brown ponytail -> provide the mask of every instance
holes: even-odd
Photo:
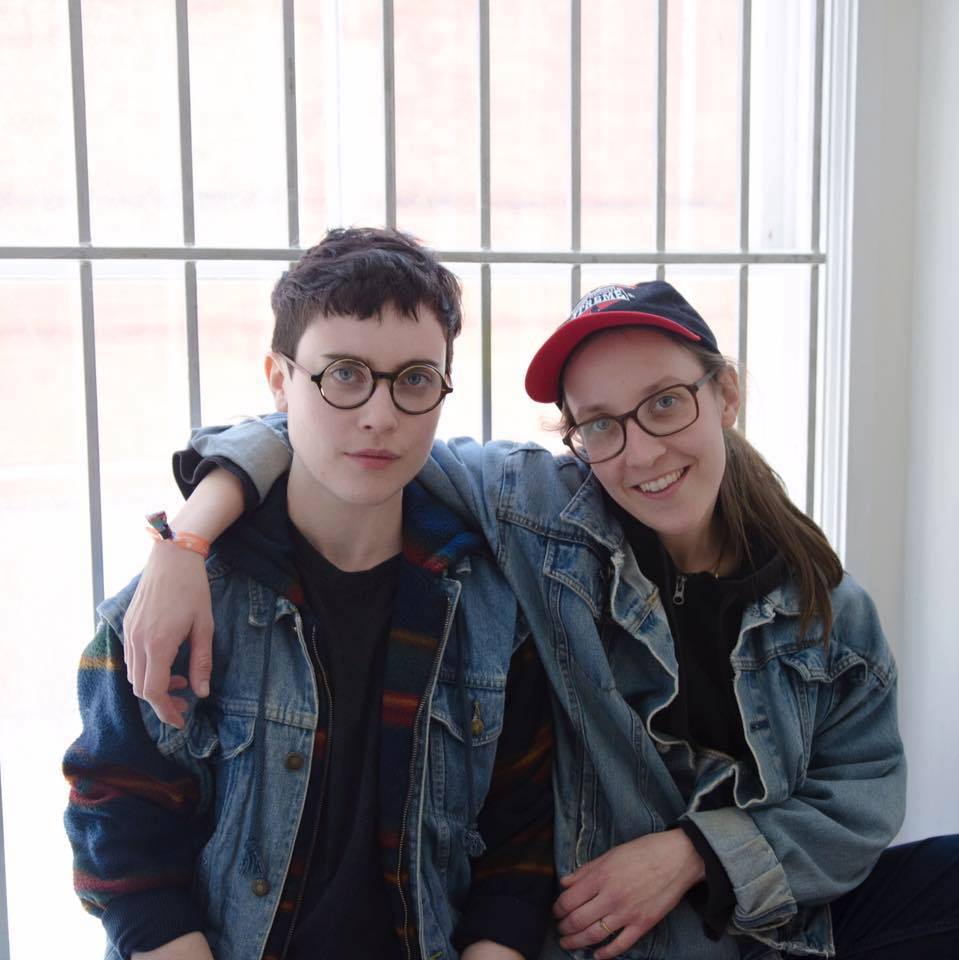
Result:
[[[730,552],[739,557],[750,558],[749,533],[777,547],[798,587],[802,602],[800,633],[804,634],[815,616],[822,622],[824,646],[827,642],[833,619],[829,593],[843,578],[842,564],[820,528],[791,502],[779,476],[740,432],[733,428],[725,431],[726,467],[720,486],[717,509],[723,522]]]

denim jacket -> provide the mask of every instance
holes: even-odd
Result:
[[[214,956],[235,960],[259,960],[280,899],[305,800],[316,731],[326,710],[310,662],[299,607],[259,578],[246,575],[215,553],[207,563],[215,623],[211,696],[191,706],[184,730],[160,723],[149,706],[133,697],[123,666],[122,620],[137,581],[99,607],[100,628],[82,660],[78,684],[84,731],[68,752],[63,767],[73,787],[65,821],[74,847],[76,887],[86,909],[101,916],[109,934],[148,911],[160,915],[197,908]],[[407,957],[456,958],[451,935],[473,891],[471,857],[481,856],[484,845],[475,830],[478,814],[498,774],[497,745],[504,727],[510,659],[529,634],[514,599],[482,542],[413,486],[404,492],[404,544],[384,678],[384,722],[380,767],[380,831],[386,875],[395,877],[392,901],[396,926],[407,937]],[[541,929],[551,893],[551,816],[547,803],[542,837],[527,823],[522,837],[498,838],[498,868],[527,879],[531,872],[544,875],[546,895],[530,912]],[[548,789],[548,749],[541,778],[531,766],[506,759]],[[481,912],[495,907],[495,899],[482,892]],[[173,672],[187,673],[183,649]],[[111,944],[106,957],[117,960],[122,954]],[[249,838],[257,838],[256,857],[250,858]],[[529,753],[543,753],[540,742]]]
[[[554,776],[556,805],[555,863],[560,876],[629,840],[691,819],[710,843],[730,878],[737,902],[725,937],[708,940],[696,915],[684,901],[623,956],[659,960],[719,960],[736,957],[831,956],[833,945],[828,902],[860,884],[896,833],[904,816],[905,762],[896,719],[896,668],[869,596],[847,575],[831,595],[834,621],[827,644],[815,626],[804,637],[799,630],[799,596],[789,581],[745,609],[738,642],[731,655],[735,692],[751,757],[747,762],[671,740],[655,732],[651,718],[676,695],[678,669],[666,615],[656,587],[642,573],[615,517],[607,509],[599,482],[572,457],[556,457],[534,444],[439,442],[419,478],[435,497],[478,522],[527,618],[558,703]],[[204,446],[203,453],[232,459],[261,487],[288,464],[282,419],[240,425]],[[545,955],[564,955],[553,940]]]

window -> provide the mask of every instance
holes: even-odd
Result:
[[[67,793],[56,768],[78,725],[73,693],[76,659],[91,629],[91,603],[118,590],[146,556],[143,513],[178,502],[167,461],[193,424],[262,412],[270,402],[259,370],[271,329],[268,295],[277,273],[333,224],[388,222],[431,243],[464,281],[467,324],[456,350],[455,393],[445,408],[439,433],[539,439],[559,448],[521,388],[528,357],[581,293],[601,283],[666,277],[710,320],[724,349],[749,369],[743,425],[807,511],[817,504],[820,306],[828,257],[820,241],[825,10],[822,0],[462,0],[324,0],[314,3],[249,0],[131,4],[116,0],[72,0],[60,6],[18,0],[0,27],[1,124],[15,145],[0,157],[0,336],[8,362],[4,382],[3,575],[12,607],[6,642],[0,741],[11,957],[27,958],[42,921],[49,953],[93,955],[103,937],[97,924],[83,916],[70,889],[69,851],[58,824]]]

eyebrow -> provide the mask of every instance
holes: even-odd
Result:
[[[646,391],[642,393],[633,406],[669,387],[686,384],[682,379],[677,379],[673,376],[664,376],[650,385]],[[585,405],[576,415],[576,422],[582,422],[598,414],[615,415],[611,414],[607,405],[598,403]]]
[[[412,358],[399,362],[394,369],[398,371],[417,365],[427,365],[442,371],[443,367],[443,363],[430,359]],[[333,362],[339,360],[354,360],[362,362],[372,370],[375,369],[375,365],[368,359],[358,355],[339,353],[327,353],[321,355],[321,358]]]

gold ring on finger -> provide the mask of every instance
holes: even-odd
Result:
[[[605,919],[601,918],[597,922],[603,929],[607,935],[611,936],[615,933],[606,923]]]

